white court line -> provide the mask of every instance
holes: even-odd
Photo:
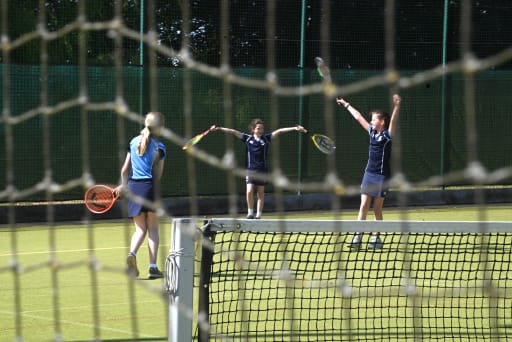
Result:
[[[57,253],[69,253],[84,252],[105,250],[124,249],[129,248],[126,246],[123,247],[121,246],[117,247],[111,247],[97,248],[91,249],[87,248],[83,249],[65,250],[57,250],[53,252]],[[31,255],[44,254],[48,254],[51,252],[48,250],[44,251],[38,251],[24,252],[20,252],[16,253],[16,255]],[[12,253],[3,253],[5,254],[0,254],[0,257],[7,256],[13,256],[14,254]]]
[[[106,327],[100,324],[99,329],[105,331],[120,333],[127,335],[132,335],[132,330],[124,330]],[[82,323],[77,322],[73,321],[63,320],[61,318],[60,322],[66,324],[66,325],[86,327],[91,328],[95,326],[94,324]],[[22,313],[21,315],[24,317],[44,321],[53,321],[53,319],[46,316],[40,316]],[[147,338],[157,338],[161,336],[150,335],[143,333],[139,331],[139,336]]]
[[[55,253],[71,253],[84,252],[97,251],[108,250],[123,249],[127,249],[130,247],[126,246],[119,246],[117,247],[109,247],[89,249],[89,248],[80,249],[66,250],[57,250],[53,252]],[[51,252],[48,250],[44,251],[37,251],[23,252],[19,252],[15,254],[11,253],[2,253],[1,252],[0,257],[11,257],[15,255],[17,256],[26,255],[28,255],[49,254]],[[168,247],[171,245],[167,244],[160,244],[159,248],[160,247]]]
[[[58,311],[74,311],[87,310],[92,308],[92,305],[83,305],[81,306],[76,306],[72,307],[60,306]],[[22,311],[21,314],[43,313],[48,312],[53,312],[53,309],[40,309],[36,310],[30,310]],[[113,306],[128,305],[132,302],[120,302],[116,303],[112,303],[104,304],[99,305],[99,308]],[[135,304],[140,305],[138,304],[157,303],[162,302],[158,300],[145,300],[143,301],[134,301]],[[12,314],[12,312],[4,310],[0,310],[0,313],[5,314]]]
[[[19,313],[24,317],[44,321],[54,321],[53,316],[50,317],[47,315],[44,316],[32,314],[37,312],[42,313],[53,312],[53,309],[46,310],[37,310],[23,311]],[[100,330],[120,333],[131,336],[133,332],[132,330],[120,329],[111,328],[100,325]],[[92,327],[96,326],[93,324],[83,323],[74,321],[62,320],[61,318],[60,322],[71,326]],[[90,309],[92,306],[81,306],[79,307],[63,307],[59,308],[61,312],[64,311],[75,311],[79,310]],[[103,304],[99,306],[100,308],[110,306],[129,305],[128,301],[123,303],[107,304]],[[141,337],[150,338],[158,338],[162,336],[151,335],[142,333],[139,328],[138,332]],[[151,301],[137,301],[136,304],[139,305],[150,303],[160,303],[160,301],[153,300]],[[0,314],[8,316],[14,316],[13,312],[2,310],[0,310]],[[1,321],[5,322],[4,320]]]

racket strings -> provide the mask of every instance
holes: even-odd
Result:
[[[86,201],[87,204],[90,208],[101,211],[102,210],[106,210],[113,202],[115,198],[113,192],[107,189],[94,189],[87,194]]]
[[[314,136],[314,141],[316,145],[322,152],[327,153],[332,153],[335,149],[336,148],[334,142],[327,137],[323,136]]]

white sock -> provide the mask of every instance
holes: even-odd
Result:
[[[157,268],[157,265],[153,263],[150,263],[149,267],[152,268]]]
[[[257,212],[256,215],[256,217],[261,217],[262,215],[262,213],[261,212]]]
[[[248,215],[253,215],[254,211],[253,209],[248,209]]]

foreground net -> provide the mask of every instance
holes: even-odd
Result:
[[[263,1],[167,1],[39,1],[0,1],[1,50],[0,185],[0,224],[6,224],[1,240],[2,317],[0,321],[0,335],[7,340],[162,340],[169,322],[169,340],[184,342],[193,338],[220,340],[281,340],[436,339],[507,339],[506,303],[506,253],[493,253],[491,242],[509,238],[499,231],[437,232],[419,230],[406,233],[401,223],[385,234],[385,251],[372,253],[365,249],[350,253],[342,248],[347,233],[318,232],[290,233],[283,222],[266,233],[219,232],[201,252],[216,251],[201,273],[205,286],[194,285],[194,248],[173,248],[167,259],[171,313],[168,320],[146,298],[154,294],[167,310],[167,296],[161,296],[161,286],[133,280],[124,274],[124,252],[133,228],[130,220],[124,221],[124,246],[119,237],[97,238],[106,225],[80,206],[67,207],[59,201],[77,202],[89,186],[98,183],[116,184],[128,137],[140,131],[143,114],[153,109],[164,112],[169,126],[162,136],[171,151],[169,166],[161,188],[164,197],[184,197],[193,217],[205,216],[200,196],[220,195],[229,200],[225,213],[238,215],[237,197],[243,197],[243,157],[231,138],[211,137],[213,143],[183,154],[178,146],[213,123],[242,128],[253,117],[262,115],[269,129],[301,123],[313,130],[335,137],[339,148],[327,159],[302,142],[283,141],[272,149],[272,173],[268,179],[275,196],[275,210],[285,216],[287,193],[356,196],[367,147],[353,144],[363,135],[351,136],[354,122],[336,118],[334,96],[343,95],[361,103],[361,109],[384,105],[394,91],[403,94],[407,106],[395,144],[393,186],[404,208],[408,205],[407,191],[449,185],[511,185],[507,122],[509,118],[508,71],[512,58],[508,26],[495,19],[509,18],[510,5],[496,1],[425,2],[369,1],[348,2],[332,0],[291,2]],[[28,218],[43,223],[48,232],[31,246],[25,245],[42,227],[27,234],[18,226]],[[331,81],[321,81],[312,66],[314,56],[324,56],[334,74]],[[64,243],[58,220],[81,220]],[[153,203],[163,222],[171,222],[174,213],[164,206],[172,201]],[[276,265],[259,265],[256,252],[245,251],[258,245]],[[477,204],[482,212],[490,199],[477,190],[469,202]],[[37,201],[37,218],[19,209]],[[457,264],[478,268],[472,273],[447,269]],[[254,30],[238,36],[235,29],[254,24]],[[455,247],[476,245],[472,255]],[[344,197],[326,209],[338,212]],[[441,276],[460,273],[463,278],[445,280]],[[423,263],[414,258],[433,256],[437,259]],[[72,251],[67,250],[71,241],[83,242]],[[211,291],[194,301],[198,289]],[[102,253],[119,247],[120,255]],[[296,30],[299,11],[303,32]],[[270,298],[266,308],[257,298]],[[440,38],[438,33],[461,26]],[[65,258],[65,253],[78,253],[77,257]],[[473,19],[479,30],[472,31]]]
[[[184,283],[185,279],[194,282],[193,308],[199,306],[197,326],[193,328],[200,339],[215,341],[228,340],[253,341],[340,341],[483,340],[491,341],[510,338],[512,294],[510,290],[512,283],[512,224],[500,222],[378,222],[266,220],[256,222],[214,219],[201,228],[205,239],[196,238],[202,249],[195,247],[197,268],[193,277],[183,278],[179,284],[187,288],[193,285]],[[384,242],[384,249],[372,249],[363,244],[360,249],[352,250],[346,246],[354,231],[370,231],[379,229]],[[189,220],[176,220],[175,235],[188,240],[195,228]]]

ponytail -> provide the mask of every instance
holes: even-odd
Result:
[[[151,137],[151,133],[147,126],[139,133],[141,134],[141,138],[137,147],[137,154],[138,156],[142,156],[144,155],[146,151]]]
[[[140,133],[141,134],[141,138],[137,147],[137,155],[142,156],[146,153],[150,140],[153,135],[159,136],[162,129],[164,125],[164,120],[163,115],[159,112],[151,112],[146,115],[145,122],[145,126]]]

